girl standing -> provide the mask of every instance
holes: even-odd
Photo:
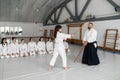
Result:
[[[67,61],[65,49],[63,42],[63,40],[67,38],[71,38],[72,36],[68,34],[61,33],[62,29],[62,26],[58,25],[55,27],[54,33],[55,41],[55,46],[53,56],[50,62],[48,69],[50,72],[52,69],[52,65],[53,67],[55,63],[58,56],[59,54],[61,56],[63,65],[63,67],[66,71],[68,69],[67,65]]]

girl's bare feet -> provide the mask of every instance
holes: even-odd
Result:
[[[69,68],[68,67],[64,67],[64,70],[68,70]]]
[[[52,71],[52,66],[50,64],[48,67],[48,71]]]

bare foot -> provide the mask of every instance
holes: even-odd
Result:
[[[49,64],[48,69],[49,72],[52,71],[52,66],[50,65]]]
[[[68,67],[64,67],[64,70],[68,70],[69,68]]]

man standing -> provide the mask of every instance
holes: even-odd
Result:
[[[83,44],[85,47],[82,59],[82,63],[84,64],[91,65],[98,65],[100,63],[99,60],[97,53],[97,41],[96,43],[97,36],[97,32],[93,27],[93,23],[88,23],[88,29],[85,33],[83,41]]]

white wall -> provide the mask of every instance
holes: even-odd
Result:
[[[101,21],[92,22],[94,23],[94,27],[97,31],[98,33],[98,37],[97,38],[98,44],[99,46],[103,46],[104,38],[106,29],[118,29],[119,31],[119,35],[120,33],[120,19],[119,20],[115,20]],[[86,22],[83,26],[83,30],[82,31],[83,35],[82,35],[83,37],[86,30],[87,30],[87,26],[88,22]],[[62,24],[63,28],[63,32],[66,33],[67,33],[67,28],[66,24]],[[49,32],[50,29],[54,29],[54,26],[56,25],[53,25],[49,26],[45,26],[45,27]],[[118,45],[117,49],[120,49],[120,45]],[[120,43],[120,37],[119,40],[116,42]]]
[[[20,36],[25,37],[29,37],[32,36],[30,37],[35,36],[41,36],[42,34],[43,33],[39,31],[43,29],[43,27],[42,23],[36,23],[38,24],[33,23],[21,22],[0,22],[0,27],[4,27],[2,26],[6,27],[4,26],[16,27],[21,26],[23,30],[23,34]]]

